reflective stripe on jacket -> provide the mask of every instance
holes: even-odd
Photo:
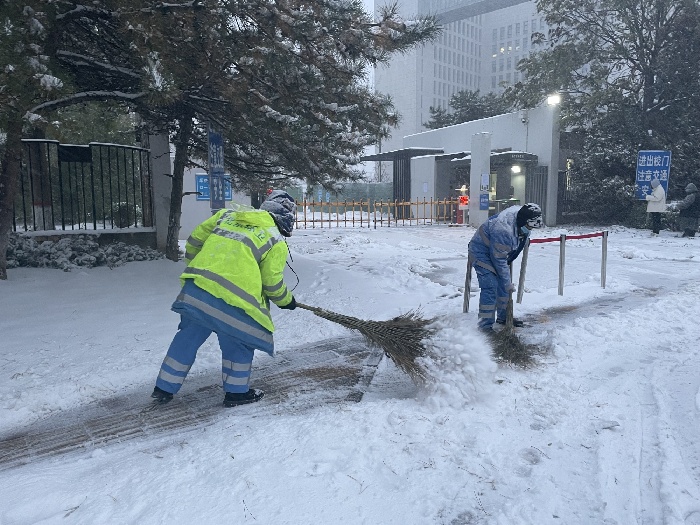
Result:
[[[269,299],[280,307],[291,303],[292,295],[284,283],[283,272],[288,254],[288,249],[269,212],[257,210],[244,211],[221,210],[198,226],[187,240],[185,259],[189,264],[181,276],[183,284],[189,279],[198,287],[231,305],[242,309],[261,325],[272,332],[274,327],[269,309]]]
[[[479,266],[495,274],[506,288],[511,282],[510,271],[508,263],[514,259],[521,251],[527,236],[519,236],[517,231],[516,216],[522,206],[512,206],[489,218],[489,219],[480,226],[469,243],[468,248],[469,253],[473,260],[475,266]]]

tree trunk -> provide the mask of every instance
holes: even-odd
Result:
[[[44,142],[29,142],[27,150],[28,154],[27,163],[27,168],[32,190],[32,202],[34,218],[34,230],[56,230],[53,215],[50,170],[50,156],[48,144]],[[36,127],[31,133],[29,138],[36,139],[45,139],[45,133]]]
[[[172,185],[170,209],[167,238],[166,243],[166,257],[170,260],[175,261],[179,261],[179,247],[178,242],[181,216],[182,212],[182,204],[184,173],[189,155],[189,143],[192,136],[193,126],[193,118],[192,114],[188,112],[180,121],[180,125],[174,141],[175,149],[175,154],[172,178]]]
[[[17,113],[13,113],[10,118],[6,130],[7,135],[5,149],[0,165],[0,280],[7,280],[7,249],[13,222],[14,205],[18,189],[18,182],[20,178],[21,160],[22,117]]]

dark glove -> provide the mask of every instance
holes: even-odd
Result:
[[[286,305],[283,306],[279,306],[279,308],[284,309],[290,310],[294,310],[297,306],[296,300],[293,296],[292,299],[290,303]]]

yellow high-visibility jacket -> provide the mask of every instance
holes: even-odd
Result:
[[[288,254],[288,248],[269,213],[261,210],[238,211],[232,210],[221,210],[195,228],[186,243],[186,259],[188,266],[181,276],[181,281],[192,280],[196,286],[231,305],[240,308],[261,325],[269,330],[274,331],[268,299],[280,306],[285,306],[291,302],[293,296],[284,283],[283,272]]]

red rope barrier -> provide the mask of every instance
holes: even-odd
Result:
[[[595,233],[566,236],[566,240],[578,239],[582,239],[603,236],[603,232],[597,232]],[[539,243],[552,242],[556,242],[560,241],[560,237],[555,237],[553,238],[531,238],[530,241],[531,244]]]

